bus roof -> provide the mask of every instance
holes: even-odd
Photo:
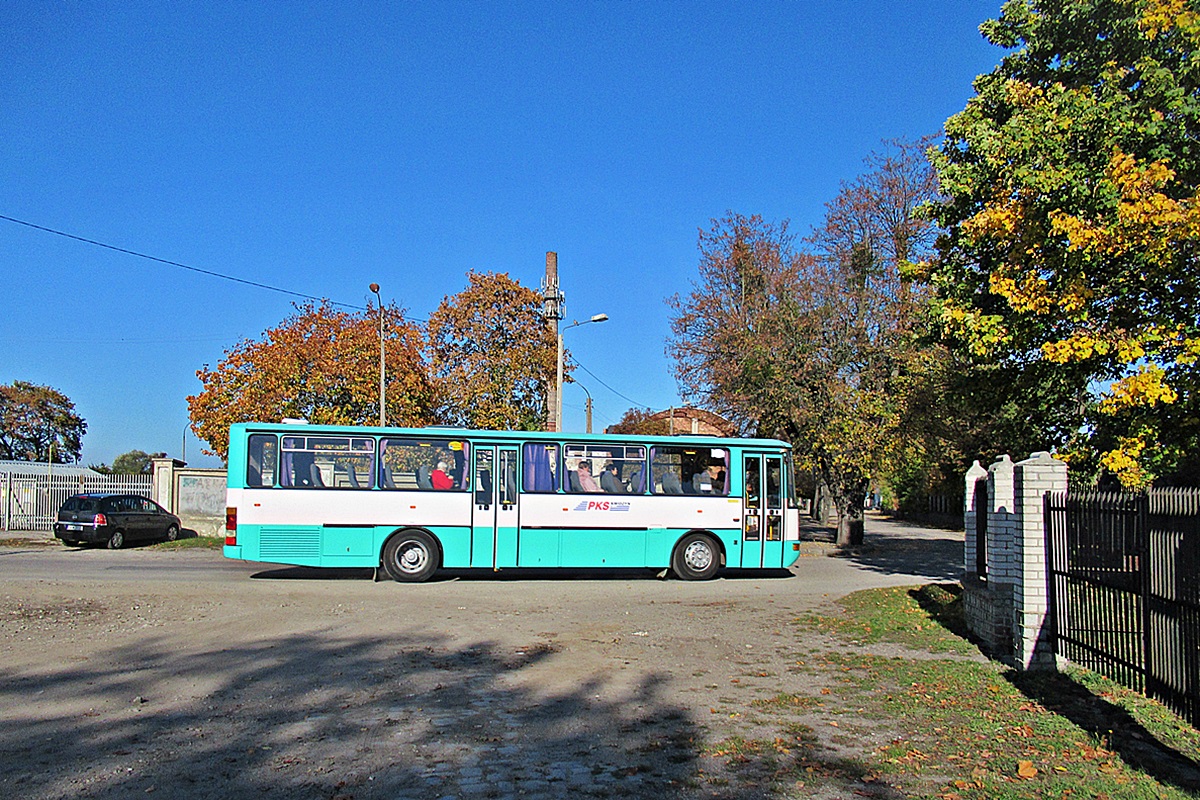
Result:
[[[231,425],[231,435],[239,431],[245,434],[256,432],[291,433],[310,432],[349,435],[432,437],[457,435],[477,440],[492,440],[500,442],[510,442],[514,440],[533,441],[611,442],[635,440],[639,442],[681,445],[743,447],[748,445],[765,448],[790,449],[791,445],[783,440],[709,436],[697,434],[684,434],[669,436],[565,432],[480,430],[440,426],[431,426],[419,428],[327,425],[287,423],[245,422]]]

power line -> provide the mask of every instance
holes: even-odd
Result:
[[[640,403],[619,392],[602,380],[581,363],[572,354],[572,362],[577,366],[607,389],[614,394],[631,403],[636,407],[641,408],[649,408],[649,405]]]
[[[0,214],[0,219],[41,231],[95,246],[144,259],[221,279],[304,299],[320,302],[327,301],[332,305],[358,310],[365,310],[364,306],[343,303],[294,291],[193,266],[109,244]]]

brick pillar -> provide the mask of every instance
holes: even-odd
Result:
[[[1014,514],[1014,466],[1010,456],[1005,454],[988,468],[989,493],[987,558],[989,584],[1011,586],[1016,580],[1013,561],[1013,541],[1016,536],[1017,526]]]
[[[1054,669],[1056,665],[1051,642],[1045,629],[1048,604],[1047,562],[1045,553],[1044,512],[1044,498],[1047,493],[1067,491],[1067,465],[1044,452],[1038,452],[1015,466],[1014,475],[1015,508],[1018,527],[1013,542],[1013,658],[1016,666],[1025,670]]]
[[[973,575],[976,571],[976,546],[975,535],[978,514],[987,515],[987,509],[975,509],[976,493],[976,486],[979,481],[986,481],[988,477],[988,471],[976,460],[965,476],[964,511],[964,528],[965,534],[964,557],[964,575]]]

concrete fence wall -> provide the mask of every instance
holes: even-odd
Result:
[[[986,470],[976,461],[965,477],[964,524],[966,532],[964,552],[964,610],[969,628],[995,656],[1021,669],[1055,668],[1054,654],[1045,634],[1048,592],[1044,526],[1044,500],[1046,493],[1067,491],[1067,466],[1043,451],[1015,464],[1008,455],[1002,456]],[[986,516],[986,570],[981,574],[977,568],[977,523],[981,514]],[[976,484],[983,481],[987,483],[987,507],[977,508]]]
[[[226,491],[226,470],[188,468],[184,462],[175,459],[161,458],[153,462],[152,499],[179,516],[185,529],[190,529],[202,536],[223,536],[225,517]]]

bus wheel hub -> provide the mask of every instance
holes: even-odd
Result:
[[[688,566],[698,571],[702,571],[708,568],[712,561],[713,555],[711,548],[703,542],[695,541],[688,544],[683,555]]]

